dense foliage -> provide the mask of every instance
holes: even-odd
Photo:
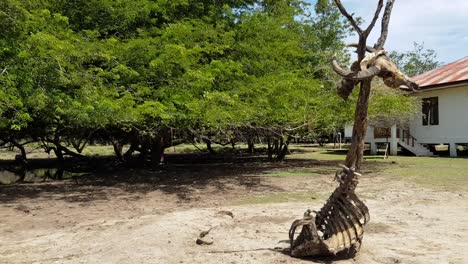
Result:
[[[149,0],[5,0],[0,2],[0,136],[2,143],[19,147],[25,159],[24,145],[31,142],[39,143],[48,152],[53,151],[60,160],[65,155],[85,158],[79,154],[90,140],[113,144],[117,156],[122,159],[130,158],[135,151],[157,163],[164,149],[174,144],[199,140],[224,144],[242,141],[252,144],[257,141],[268,142],[270,155],[284,156],[290,137],[308,135],[313,137],[331,132],[341,127],[352,118],[352,101],[345,102],[335,96],[334,77],[328,64],[332,55],[341,53],[348,28],[329,1],[319,1],[314,12],[301,0],[231,0],[227,1]],[[130,144],[130,149],[122,154],[122,146]]]

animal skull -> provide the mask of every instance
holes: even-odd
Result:
[[[418,89],[418,85],[407,76],[399,70],[397,65],[388,57],[385,50],[376,50],[367,46],[367,49],[370,53],[363,59],[358,68],[355,62],[352,67],[352,71],[343,69],[337,62],[336,59],[333,58],[332,65],[336,73],[344,78],[339,89],[340,96],[346,98],[349,94],[351,90],[349,86],[363,80],[371,78],[375,76],[379,76],[387,86],[394,88],[398,88],[401,86],[405,86],[413,90],[413,91]]]

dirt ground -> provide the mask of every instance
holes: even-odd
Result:
[[[296,259],[282,253],[280,249],[288,247],[288,232],[291,222],[300,217],[306,209],[318,210],[336,185],[329,170],[320,175],[283,177],[262,176],[267,169],[259,165],[224,164],[220,167],[206,164],[187,167],[170,166],[163,172],[130,170],[96,177],[101,180],[82,178],[70,181],[4,186],[0,186],[0,263],[214,263],[443,263],[468,263],[468,191],[443,191],[420,186],[414,183],[379,176],[378,169],[364,175],[358,188],[358,194],[370,208],[371,220],[367,227],[361,250],[354,259],[323,258],[319,259]],[[197,245],[195,241],[199,233],[211,229],[205,240],[213,241],[213,245]],[[304,161],[293,166],[312,167],[317,165],[312,161]],[[232,212],[233,217],[219,212],[224,210]],[[325,164],[331,167],[336,164]]]

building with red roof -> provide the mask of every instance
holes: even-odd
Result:
[[[422,99],[422,106],[420,115],[410,123],[409,130],[411,136],[415,137],[419,143],[426,145],[449,145],[450,155],[457,156],[457,148],[468,146],[468,56],[461,59],[412,78],[420,87],[420,91],[414,95]]]
[[[411,152],[417,156],[429,156],[433,155],[433,151],[442,146],[448,147],[450,156],[456,157],[459,151],[468,147],[468,56],[412,78],[419,86],[419,91],[412,94],[421,99],[421,112],[408,124],[399,126],[395,125],[390,128],[376,128],[369,126],[366,135],[365,141],[370,144],[371,153],[376,155],[377,149],[377,144],[385,144],[389,147],[391,155],[397,155],[399,147]],[[345,137],[352,137],[352,126],[345,127]]]
[[[468,56],[463,58],[456,61],[435,69],[411,78],[420,86],[420,89],[424,90],[438,88],[449,88],[446,86],[464,83],[468,82]]]

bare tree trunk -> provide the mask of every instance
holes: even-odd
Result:
[[[371,80],[365,80],[361,82],[361,86],[355,113],[355,120],[353,128],[353,133],[351,145],[346,158],[345,163],[346,167],[354,167],[358,171],[360,170],[362,159],[364,147],[364,142],[368,125],[368,102],[370,94],[371,84]]]
[[[360,90],[355,115],[353,130],[352,143],[341,171],[336,173],[336,180],[341,183],[330,196],[325,205],[312,217],[309,209],[303,219],[295,221],[290,229],[291,251],[292,256],[300,257],[316,255],[334,255],[338,252],[343,251],[354,254],[358,251],[362,243],[363,235],[363,227],[370,219],[368,207],[355,195],[355,189],[358,183],[359,174],[354,171],[360,171],[364,147],[366,131],[368,126],[368,103],[371,86],[371,81],[374,76],[385,78],[389,82],[389,72],[381,72],[383,68],[374,66],[374,72],[370,71],[365,74],[359,69],[363,60],[367,49],[366,41],[380,14],[384,0],[378,0],[376,11],[372,20],[366,29],[361,28],[351,14],[347,12],[340,0],[334,0],[336,5],[341,13],[350,23],[359,36],[359,41],[356,47],[358,58],[351,67],[352,72],[346,73],[337,67],[336,60],[332,64],[336,72],[344,78],[338,91],[339,95],[346,99],[356,83],[360,82]],[[382,50],[387,37],[389,20],[394,0],[387,0],[382,22],[380,37],[374,46],[375,50]],[[295,228],[299,225],[303,226],[301,233],[294,241]],[[336,237],[346,238],[353,234],[355,235],[354,243],[350,238],[346,243]],[[410,88],[418,85],[405,80]],[[359,230],[355,228],[353,233],[349,227],[351,226],[360,226]],[[318,231],[324,233],[331,231],[327,236],[318,235]],[[347,220],[357,223],[346,224]],[[316,243],[328,240],[329,243]],[[346,210],[347,204],[353,205]],[[395,88],[399,88],[399,84],[395,83]],[[339,245],[334,248],[327,245]],[[372,60],[372,55],[365,60]],[[326,248],[325,252],[321,252],[322,248]]]

